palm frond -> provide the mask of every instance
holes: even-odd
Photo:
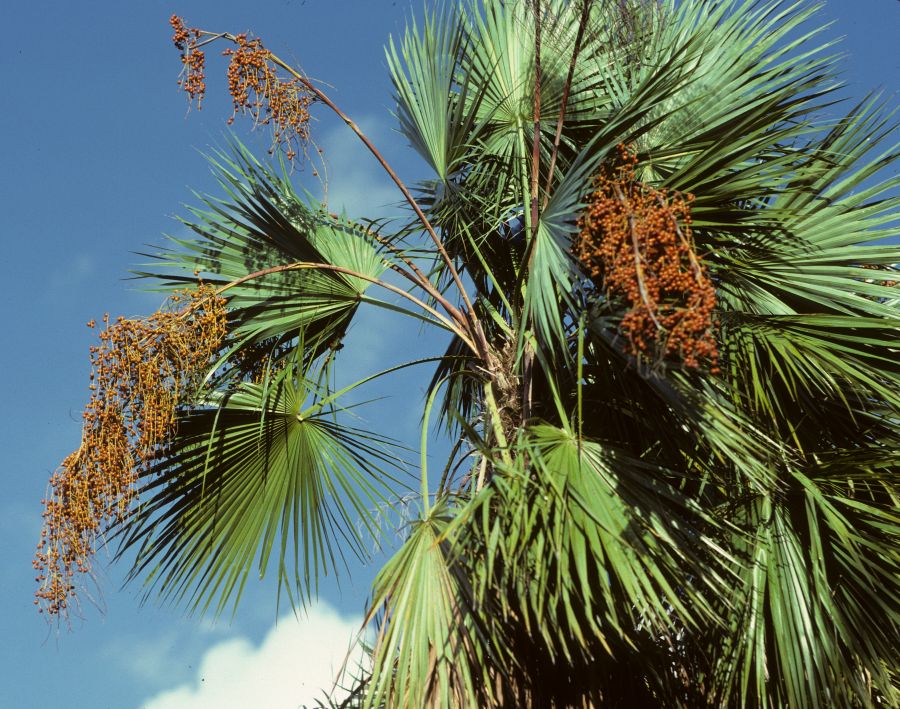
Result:
[[[369,285],[386,271],[386,257],[368,231],[347,220],[331,216],[320,207],[308,206],[294,191],[286,175],[281,178],[257,162],[241,144],[235,144],[233,159],[221,153],[211,162],[228,199],[203,198],[207,209],[191,208],[193,220],[183,222],[200,238],[193,239],[169,238],[174,245],[154,253],[156,271],[140,274],[154,276],[165,287],[180,287],[195,280],[198,273],[209,283],[223,288],[254,274],[260,274],[225,290],[231,312],[230,332],[237,346],[257,343],[303,329],[308,342],[317,337],[323,344],[340,342]],[[359,273],[363,278],[332,270],[278,270],[293,263],[324,264]]]
[[[513,617],[519,617],[533,635],[542,637],[550,652],[569,656],[579,650],[610,652],[611,645],[629,641],[641,626],[651,633],[676,633],[681,626],[711,620],[712,608],[706,594],[721,581],[720,570],[708,557],[710,540],[705,537],[703,515],[671,485],[671,474],[598,442],[577,437],[570,431],[545,425],[530,428],[521,444],[520,464],[528,461],[529,469],[498,470],[494,477],[495,498],[485,532],[485,567],[501,573],[503,593],[496,601]]]
[[[323,408],[314,398],[318,387],[297,364],[282,371],[268,387],[245,383],[236,391],[214,397],[211,406],[187,412],[180,420],[178,434],[163,458],[144,474],[144,501],[120,530],[121,552],[137,550],[130,578],[143,577],[148,596],[155,591],[162,600],[187,603],[192,611],[221,613],[230,604],[235,608],[252,571],[261,577],[274,566],[280,591],[285,591],[291,605],[304,604],[316,591],[320,573],[336,574],[348,557],[369,558],[371,539],[377,538],[376,506],[384,504],[390,469],[400,462],[391,441],[335,420],[333,406]]]
[[[368,619],[379,618],[372,672],[364,706],[450,706],[477,705],[480,699],[492,697],[488,665],[484,660],[486,650],[471,603],[468,584],[452,551],[452,545],[447,536],[454,514],[445,497],[430,508],[426,516],[412,522],[408,537],[403,545],[381,570],[375,580]]]

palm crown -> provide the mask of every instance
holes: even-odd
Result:
[[[299,604],[315,594],[318,575],[369,553],[369,539],[398,524],[405,538],[374,580],[367,619],[375,630],[370,665],[360,668],[348,702],[372,705],[651,705],[868,706],[897,703],[898,560],[897,467],[898,435],[896,246],[886,242],[897,214],[897,180],[877,177],[896,159],[890,117],[875,96],[833,119],[835,57],[810,21],[815,8],[780,2],[485,0],[434,10],[386,47],[399,127],[433,173],[408,191],[356,126],[315,86],[248,37],[178,29],[192,97],[203,90],[202,45],[213,40],[234,42],[236,109],[275,124],[277,142],[292,138],[289,158],[304,148],[307,109],[323,103],[337,111],[380,159],[414,211],[407,224],[388,226],[337,215],[294,189],[284,170],[260,163],[241,145],[213,158],[226,196],[207,199],[186,222],[194,234],[159,252],[153,273],[166,288],[185,289],[202,274],[204,288],[177,320],[184,328],[222,306],[226,327],[201,373],[191,372],[173,393],[164,441],[131,452],[140,500],[125,512],[120,488],[96,496],[150,594],[219,612],[237,602],[251,570],[275,570],[280,591]],[[391,367],[341,389],[332,384],[346,327],[366,307],[388,308],[451,334],[446,352]],[[416,467],[392,440],[348,418],[349,395],[373,379],[413,365],[434,369],[422,416],[421,462]],[[441,472],[427,469],[428,430],[437,420],[455,443]],[[54,499],[63,509],[88,478],[80,458],[66,468]],[[133,440],[141,435],[143,393],[118,405],[134,415]],[[398,522],[397,498],[417,492],[417,514]],[[296,111],[279,124],[278,100]],[[91,542],[94,526],[75,536]]]

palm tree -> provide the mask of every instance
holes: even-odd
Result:
[[[93,497],[93,516],[110,524],[149,595],[218,613],[237,604],[250,571],[272,572],[292,605],[315,595],[318,575],[370,555],[372,537],[387,547],[399,528],[404,539],[374,579],[366,622],[373,631],[370,664],[359,669],[345,704],[367,706],[895,706],[899,703],[900,529],[897,501],[900,402],[895,244],[898,177],[879,178],[896,159],[891,115],[875,95],[836,115],[836,58],[815,24],[816,7],[779,1],[485,0],[435,9],[386,47],[400,128],[432,173],[408,190],[358,128],[321,90],[250,37],[177,28],[192,99],[203,95],[203,45],[230,41],[235,108],[271,125],[291,160],[308,145],[307,111],[322,104],[337,112],[380,161],[412,209],[407,222],[384,224],[339,216],[293,188],[285,167],[257,161],[242,145],[213,157],[225,197],[208,199],[185,222],[195,234],[160,251],[150,272],[165,289],[180,291],[203,279],[186,308],[177,303],[130,347],[164,374],[120,405],[132,478]],[[391,309],[450,336],[446,352],[391,367],[343,388],[333,385],[347,326],[371,307]],[[422,406],[421,456],[415,465],[390,437],[355,424],[347,398],[371,381],[410,366],[431,368],[431,383]],[[86,566],[88,552],[64,540],[95,540],[97,525],[53,536],[42,557],[44,600]],[[57,478],[48,525],[63,514],[88,472],[105,469],[83,449]],[[170,423],[147,444],[144,403],[153,391],[168,392]],[[426,447],[434,424],[453,445],[441,470],[429,470]],[[172,347],[204,323],[203,349],[188,366]],[[86,430],[101,444],[110,429],[97,404]],[[121,353],[124,335],[114,330],[102,354]],[[129,513],[124,487],[134,484],[140,497]],[[77,567],[61,578],[59,558]],[[414,496],[412,517],[398,512]]]

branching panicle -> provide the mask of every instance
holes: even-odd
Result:
[[[174,31],[173,42],[180,51],[183,68],[178,84],[189,94],[191,102],[196,101],[199,109],[205,93],[205,54],[200,47],[214,40],[224,38],[230,40],[236,47],[223,50],[222,55],[230,58],[227,73],[230,94],[235,109],[227,123],[232,124],[237,114],[248,114],[257,126],[271,126],[273,138],[270,154],[278,147],[283,147],[287,158],[293,160],[300,150],[305,150],[309,140],[309,107],[315,99],[306,82],[295,77],[283,78],[278,75],[278,66],[259,38],[252,38],[245,33],[234,35],[217,35],[194,28],[187,29],[182,18],[174,15],[169,19]]]
[[[259,38],[249,38],[245,33],[234,36],[236,47],[224,50],[222,55],[230,57],[227,74],[230,94],[234,104],[234,113],[228,121],[230,125],[239,113],[248,113],[256,125],[271,125],[273,133],[273,145],[271,153],[277,145],[284,145],[286,157],[290,160],[297,156],[297,150],[303,148],[309,141],[309,107],[314,98],[303,84],[296,79],[283,79],[278,76],[270,55]]]
[[[189,29],[185,27],[183,19],[173,14],[169,21],[174,31],[173,42],[180,51],[183,68],[177,84],[187,93],[192,104],[196,100],[198,111],[202,106],[202,101],[205,95],[206,88],[205,81],[205,53],[197,46],[202,32],[195,28]]]
[[[693,196],[651,187],[635,179],[636,156],[621,144],[616,157],[595,179],[595,188],[579,221],[580,231],[573,244],[573,252],[589,276],[601,285],[610,296],[623,299],[628,307],[620,325],[633,355],[648,355],[654,359],[678,357],[686,367],[696,368],[706,361],[713,373],[717,372],[718,354],[714,331],[715,288],[695,251],[692,236],[690,206]]]
[[[139,476],[164,452],[175,431],[177,409],[196,388],[225,338],[226,304],[211,286],[201,285],[195,290],[182,290],[172,295],[164,307],[145,319],[104,318],[105,327],[99,334],[100,344],[91,347],[90,399],[83,413],[82,445],[65,459],[50,480],[50,492],[44,502],[44,527],[34,562],[39,588],[34,601],[51,615],[65,614],[75,590],[75,575],[88,573],[99,535],[109,524],[122,520],[128,512]]]

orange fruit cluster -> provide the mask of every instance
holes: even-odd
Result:
[[[224,50],[223,55],[230,58],[227,75],[234,111],[227,123],[231,124],[239,113],[249,114],[257,125],[271,126],[273,136],[271,154],[278,147],[283,147],[286,156],[290,161],[297,157],[299,151],[305,149],[309,141],[309,108],[315,98],[303,80],[295,77],[286,79],[278,76],[277,66],[272,55],[263,45],[259,38],[250,38],[246,33],[235,35],[213,33],[186,27],[183,18],[173,14],[169,21],[174,31],[173,42],[180,51],[183,68],[178,83],[188,94],[192,103],[195,99],[199,108],[206,91],[205,78],[205,54],[200,47],[217,39],[225,38],[233,42],[235,47]]]
[[[624,300],[627,310],[620,323],[630,353],[640,357],[649,357],[656,363],[668,358],[678,359],[687,367],[696,368],[707,362],[712,373],[717,373],[718,353],[714,331],[715,288],[694,248],[691,224],[691,195],[651,187],[635,179],[636,157],[626,146],[620,145],[615,156],[595,178],[593,191],[579,220],[579,232],[573,243],[573,253],[591,279],[606,291],[610,297]]]
[[[297,156],[297,149],[306,144],[309,138],[308,123],[310,117],[308,109],[314,98],[298,79],[282,79],[278,77],[275,65],[270,61],[271,55],[258,38],[250,39],[245,33],[234,37],[236,47],[225,50],[223,54],[230,58],[227,74],[229,89],[234,105],[234,112],[228,123],[239,113],[248,113],[257,125],[270,125],[273,132],[273,146],[270,153],[280,144],[284,144],[286,158],[291,159]]]
[[[887,272],[891,273],[898,272],[897,265],[895,264],[877,265],[870,264],[866,265],[862,265],[862,268],[870,270]],[[865,279],[865,283],[873,283],[878,282],[883,286],[891,288],[900,285],[900,281],[894,280],[887,280],[877,281],[874,279]]]
[[[196,46],[201,33],[199,29],[187,29],[184,24],[183,19],[173,14],[169,21],[174,30],[173,41],[176,47],[181,51],[182,71],[178,83],[188,94],[192,103],[196,99],[198,111],[200,109],[206,89],[205,80],[205,53]]]
[[[120,318],[113,324],[105,317],[106,328],[99,334],[100,344],[91,347],[90,399],[83,413],[82,445],[65,459],[51,478],[44,513],[44,525],[34,562],[39,585],[34,602],[51,615],[64,614],[75,591],[74,575],[88,573],[99,534],[111,523],[122,520],[127,513],[141,472],[162,455],[175,432],[177,409],[200,382],[220,348],[225,335],[226,313],[225,302],[212,287],[201,284],[197,289],[176,292],[161,310],[142,320]]]

